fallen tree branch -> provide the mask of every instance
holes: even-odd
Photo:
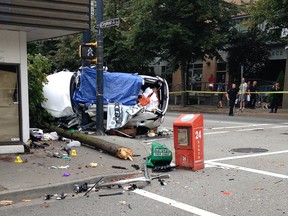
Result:
[[[58,135],[81,142],[93,147],[100,149],[106,152],[111,155],[115,156],[119,158],[132,160],[133,151],[130,148],[118,145],[119,144],[112,143],[102,139],[98,136],[93,136],[81,133],[77,131],[73,132],[71,132],[62,128],[56,127],[58,126],[47,124],[46,122],[45,127],[51,131],[56,131]]]

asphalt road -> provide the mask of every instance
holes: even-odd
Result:
[[[204,216],[209,215],[245,216],[250,215],[288,215],[288,181],[288,119],[282,119],[271,117],[236,116],[230,117],[225,114],[221,115],[204,114],[204,147],[205,169],[194,172],[189,170],[180,169],[170,172],[170,179],[166,180],[167,185],[163,186],[156,180],[142,190],[130,191],[125,191],[123,195],[99,197],[99,193],[113,193],[123,189],[106,189],[91,193],[89,197],[83,197],[83,193],[73,197],[69,195],[65,200],[58,200],[44,201],[40,199],[25,203],[0,208],[0,216],[13,215],[125,215],[198,215]],[[173,133],[172,136],[152,138],[140,138],[139,141],[144,145],[149,146],[153,140],[165,144],[173,151]],[[173,121],[178,117],[180,113],[168,113],[161,128],[172,129]],[[238,153],[239,148],[243,148],[249,153]]]

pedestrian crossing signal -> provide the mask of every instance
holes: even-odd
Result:
[[[81,58],[86,60],[89,61],[98,63],[97,62],[97,58],[96,54],[97,48],[97,42],[95,43],[87,43],[80,45],[79,50],[79,54]]]

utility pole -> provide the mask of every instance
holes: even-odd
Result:
[[[244,72],[244,67],[245,66],[241,65],[241,78],[240,83],[242,83],[243,76]]]
[[[96,71],[97,75],[96,80],[96,87],[97,85],[96,92],[96,97],[97,101],[96,106],[96,134],[99,135],[104,135],[104,122],[103,101],[103,38],[102,29],[100,28],[100,24],[103,20],[103,0],[97,0],[96,5],[97,8],[96,13],[96,20],[97,40],[97,64]]]

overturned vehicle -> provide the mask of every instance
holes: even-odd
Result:
[[[104,126],[105,131],[116,130],[124,128],[136,128],[138,133],[144,133],[151,129],[159,127],[163,121],[168,107],[169,91],[166,80],[156,76],[156,77],[134,74],[111,72],[103,72],[103,94]],[[88,130],[95,129],[96,115],[96,74],[97,72],[95,68],[84,67],[77,72],[63,71],[47,76],[48,82],[43,88],[44,96],[47,100],[42,105],[52,116],[56,118],[63,127],[70,128],[78,127],[79,130]]]

